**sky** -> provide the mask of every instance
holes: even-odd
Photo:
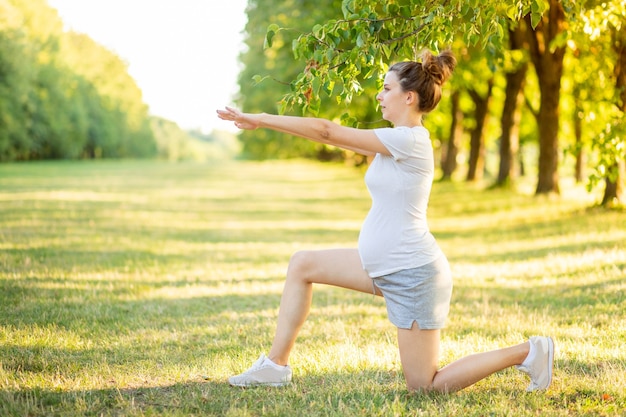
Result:
[[[231,123],[220,121],[215,115],[215,110],[231,103],[237,90],[237,77],[240,67],[238,56],[244,48],[242,34],[246,21],[245,8],[248,0],[48,0],[49,5],[57,10],[66,28],[86,34],[95,41],[111,50],[127,63],[129,72],[143,93],[144,102],[149,106],[150,114],[174,121],[183,129],[199,129],[206,133],[216,130],[233,130]]]

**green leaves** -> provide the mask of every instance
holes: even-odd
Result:
[[[109,50],[93,41],[87,35],[63,31],[63,24],[56,11],[43,0],[32,0],[16,2],[4,2],[5,12],[10,18],[0,20],[0,160],[21,160],[59,158],[134,157],[153,156],[156,152],[156,144],[149,126],[149,117],[138,86],[128,73],[127,64]]]
[[[339,94],[339,101],[349,101],[363,90],[357,87],[365,80],[382,76],[389,62],[405,60],[414,60],[423,49],[439,50],[447,47],[456,39],[460,37],[467,46],[480,45],[487,51],[496,51],[501,48],[508,29],[508,20],[519,19],[528,7],[518,0],[505,6],[495,1],[452,1],[447,3],[424,1],[380,4],[372,0],[362,1],[344,0],[341,7],[343,18],[318,22],[307,32],[298,37],[292,44],[294,57],[317,63],[315,74],[309,74],[309,81],[292,83],[293,91],[284,98],[293,106],[302,102],[310,103],[310,99],[304,100],[303,95],[306,91],[313,99],[319,91],[310,85],[311,80],[319,76],[324,86],[328,80],[335,80],[340,90],[320,89],[326,94]],[[545,0],[533,0],[532,12],[539,18],[549,5]],[[273,37],[280,29],[277,25],[270,25],[266,34],[266,43],[270,44]]]
[[[254,85],[258,85],[270,77],[268,76],[262,76],[257,74],[252,77],[254,82]]]
[[[531,24],[533,29],[537,27],[544,13],[544,12],[548,10],[550,6],[548,0],[531,0]]]
[[[274,23],[269,25],[266,34],[264,46],[266,48],[271,48],[273,44],[273,39],[276,34],[280,29],[280,27],[276,24]]]

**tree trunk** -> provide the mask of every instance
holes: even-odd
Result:
[[[620,205],[623,203],[624,193],[624,182],[623,180],[626,176],[626,165],[624,161],[618,161],[614,168],[617,172],[617,176],[615,181],[612,181],[608,175],[605,179],[605,189],[601,205],[606,206]]]
[[[488,81],[488,89],[485,97],[483,97],[475,90],[469,89],[468,92],[472,98],[475,105],[474,116],[476,125],[472,130],[470,136],[470,151],[468,171],[466,181],[476,181],[482,179],[485,161],[484,129],[488,114],[489,108],[489,103],[491,96],[494,82],[493,78]]]
[[[552,43],[559,34],[563,32],[565,23],[565,15],[560,0],[549,0],[550,7],[534,30],[528,30],[529,38],[530,54],[537,74],[540,90],[540,108],[536,114],[539,133],[539,168],[536,194],[560,193],[558,178],[558,159],[559,108],[563,63],[566,47],[559,45],[552,45]],[[531,27],[529,14],[525,19],[529,28]]]
[[[616,89],[619,93],[618,106],[623,112],[626,112],[626,35],[620,31],[614,30],[612,44],[617,57],[614,69],[614,73],[616,82]],[[602,201],[602,206],[619,205],[624,203],[625,195],[626,162],[622,157],[621,161],[617,155],[614,169],[618,173],[613,181],[608,175],[605,179],[605,189]]]
[[[584,178],[585,155],[584,151],[582,137],[582,119],[581,115],[583,111],[580,102],[579,95],[580,93],[578,88],[576,88],[573,93],[574,103],[573,121],[576,147],[575,155],[576,159],[575,168],[575,179],[577,183],[581,183]]]
[[[521,112],[524,99],[523,90],[525,82],[528,65],[524,62],[515,71],[506,73],[506,81],[505,96],[501,119],[500,160],[499,170],[497,179],[496,186],[504,186],[513,182],[516,178],[519,171],[518,167],[517,158],[519,150],[519,130],[521,118]],[[516,50],[521,49],[524,43],[523,39],[524,33],[520,26],[514,30],[510,30],[509,34],[510,50]]]
[[[521,177],[525,177],[526,175],[526,165],[524,162],[524,152],[522,148],[523,146],[520,142],[519,147],[519,151],[517,154],[517,159],[519,162],[519,176]]]
[[[460,106],[460,90],[455,90],[451,96],[451,110],[452,120],[449,138],[442,156],[442,160],[441,165],[443,174],[442,176],[442,180],[450,180],[457,167],[457,157],[459,148],[459,144],[463,133],[463,120],[464,116]]]

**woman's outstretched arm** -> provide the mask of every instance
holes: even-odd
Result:
[[[366,155],[373,155],[377,153],[390,155],[386,148],[371,129],[359,129],[343,126],[328,120],[320,118],[275,115],[263,113],[245,113],[227,106],[224,110],[217,110],[218,117],[223,120],[233,121],[236,127],[241,129],[252,130],[259,128],[266,128],[304,138],[317,142],[332,145]]]

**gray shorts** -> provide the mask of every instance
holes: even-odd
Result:
[[[443,329],[449,311],[452,289],[452,281],[450,268],[446,257],[442,254],[438,259],[426,265],[411,269],[404,270],[380,277],[373,278],[373,283],[382,293],[386,303],[389,319],[397,328],[410,329],[415,321],[421,329]]]

